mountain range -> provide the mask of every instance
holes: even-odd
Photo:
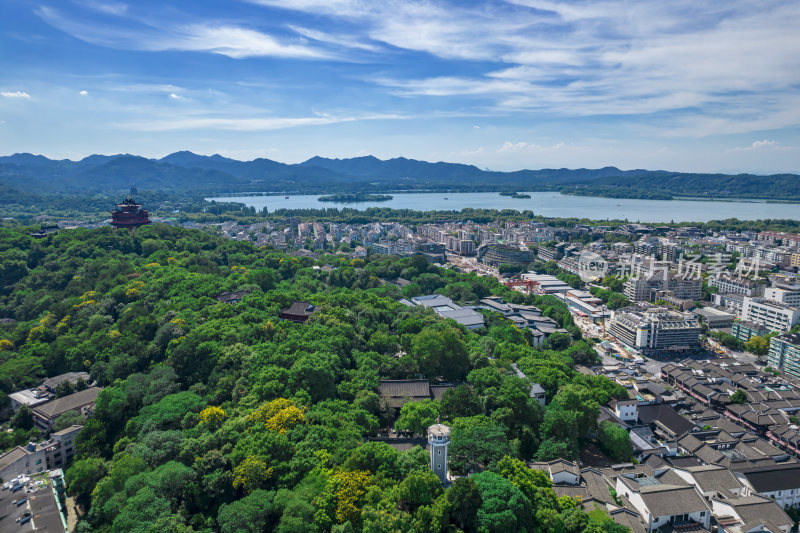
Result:
[[[668,198],[675,196],[754,197],[772,199],[800,199],[800,175],[782,174],[773,176],[681,173],[658,170],[621,170],[615,167],[595,169],[549,169],[502,172],[483,170],[471,165],[442,162],[435,163],[405,158],[382,160],[372,156],[338,159],[315,157],[298,164],[287,164],[263,158],[243,162],[218,155],[207,156],[181,150],[156,160],[128,154],[110,155],[92,155],[78,161],[49,159],[43,156],[24,153],[0,157],[0,186],[23,192],[93,193],[124,191],[134,184],[140,189],[193,194],[257,192],[290,193],[380,192],[425,190],[474,191],[516,191],[560,190],[568,193],[623,197]]]

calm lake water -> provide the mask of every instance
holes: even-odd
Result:
[[[488,192],[472,193],[392,193],[393,199],[385,202],[342,203],[318,202],[319,195],[275,196],[245,196],[210,198],[209,200],[242,202],[259,210],[266,206],[270,212],[279,209],[317,209],[333,207],[349,207],[359,209],[370,207],[385,207],[397,209],[432,210],[460,210],[464,208],[531,210],[537,215],[548,217],[576,217],[597,220],[615,219],[645,222],[702,222],[736,217],[741,220],[778,219],[800,219],[800,204],[778,204],[762,202],[718,202],[712,201],[619,199],[595,197],[569,196],[554,192],[533,192],[530,199],[515,199]]]

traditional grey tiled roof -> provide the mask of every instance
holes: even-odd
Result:
[[[695,428],[695,424],[678,413],[670,405],[664,404],[639,406],[639,417],[640,421],[647,424],[654,423],[662,426],[676,436],[681,435],[690,430]]]
[[[570,461],[563,459],[558,459],[548,463],[551,474],[555,474],[564,471],[568,472],[575,475],[580,475],[580,470],[578,466],[574,463]]]
[[[715,491],[727,497],[733,497],[734,493],[730,490],[741,488],[741,485],[732,472],[725,467],[714,465],[703,465],[705,466],[692,467],[685,469],[692,474],[700,489],[705,493]]]
[[[0,472],[4,469],[27,454],[24,448],[17,446],[4,454],[0,456]]]
[[[84,380],[87,384],[92,380],[87,372],[70,372],[49,378],[43,382],[43,386],[44,386],[50,389],[55,389],[57,385],[63,382],[68,381],[74,385],[80,380]]]
[[[389,403],[390,407],[399,408],[407,401],[417,401],[425,399],[430,399],[431,395],[429,381],[424,379],[417,379],[415,380],[381,380],[378,387],[380,396]]]
[[[619,508],[609,512],[610,516],[615,523],[630,528],[633,533],[645,533],[646,530],[639,514],[632,510],[625,508]]]
[[[792,526],[793,522],[789,516],[780,508],[775,501],[768,498],[757,496],[744,497],[724,500],[723,503],[730,505],[744,524],[754,524],[767,522],[780,527]],[[743,532],[752,529],[749,527],[743,527]]]
[[[688,433],[678,439],[678,443],[682,448],[690,453],[694,453],[694,452],[705,444],[700,440],[691,434]]]
[[[52,419],[66,412],[71,411],[92,403],[95,401],[101,389],[97,387],[92,387],[51,401],[34,408],[33,412],[43,417]]]
[[[670,516],[701,511],[706,511],[710,510],[708,505],[692,486],[665,485],[665,484],[641,487],[639,491],[642,499],[649,510],[652,516]]]
[[[608,504],[613,504],[615,503],[609,489],[609,486],[605,478],[600,471],[593,468],[585,468],[581,470],[581,478],[588,490],[591,496],[596,500],[602,501]]]
[[[800,463],[790,463],[792,464],[774,465],[742,469],[738,473],[743,476],[757,492],[766,492],[800,488]]]

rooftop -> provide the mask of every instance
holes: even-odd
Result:
[[[94,402],[102,389],[95,387],[90,388],[50,401],[35,408],[34,413],[49,418],[54,418],[64,413]]]

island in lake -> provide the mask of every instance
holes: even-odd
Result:
[[[530,199],[531,195],[523,193],[513,192],[502,192],[498,193],[502,196],[505,196],[517,199]]]
[[[382,202],[392,200],[394,196],[382,194],[374,194],[356,193],[354,194],[342,194],[324,195],[319,197],[317,201],[324,202],[347,203],[360,202]]]

